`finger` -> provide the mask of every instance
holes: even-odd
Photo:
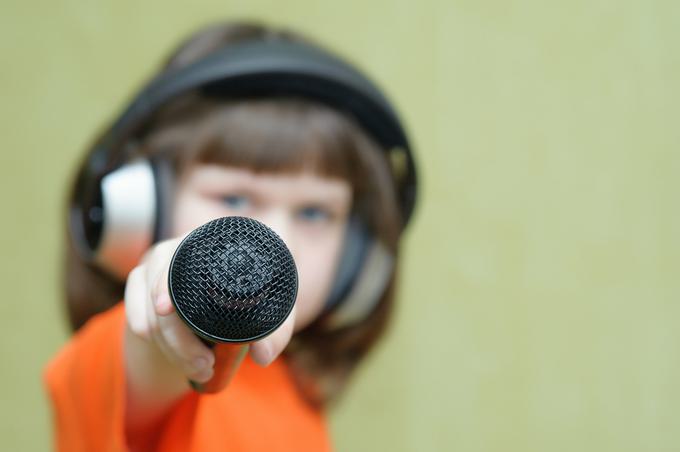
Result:
[[[152,275],[155,280],[152,287],[152,298],[158,315],[168,315],[174,312],[174,306],[171,301],[169,294],[168,279],[169,266],[176,250],[180,244],[189,233],[183,235],[174,239],[168,240],[158,244],[156,251],[151,259],[150,267],[155,269],[159,276]]]
[[[167,240],[156,245],[151,253],[146,256],[147,279],[151,288],[150,294],[150,298],[159,315],[169,315],[174,310],[169,297],[169,291],[167,282],[168,278],[168,271],[172,257],[183,237],[180,237],[175,239]]]
[[[154,306],[150,303],[146,305],[150,328],[150,335],[156,345],[161,351],[164,357],[190,379],[193,379],[199,382],[207,381],[212,375],[212,370],[210,353],[208,353],[205,361],[198,361],[192,362],[192,358],[186,358],[186,352],[178,351],[178,344],[181,333],[177,333],[184,325],[163,321],[163,317],[157,315]],[[176,315],[168,315],[165,319],[171,319],[175,318],[179,321]],[[202,345],[199,340],[198,349]],[[197,340],[194,335],[193,339]]]
[[[151,281],[150,285],[153,289],[149,291],[146,305],[148,322],[155,342],[169,361],[178,367],[187,377],[200,382],[205,381],[212,375],[212,367],[214,363],[214,353],[199,340],[179,318],[174,312],[174,308],[170,302],[167,285],[167,278],[169,262],[176,246],[174,240],[162,243],[153,257],[149,259],[147,267],[147,280]]]
[[[145,339],[149,339],[149,330],[145,308],[145,300],[147,288],[144,268],[138,266],[133,269],[128,276],[126,283],[124,296],[125,310],[127,322],[133,333]]]
[[[158,316],[159,327],[159,331],[163,341],[167,348],[171,360],[182,369],[183,373],[189,378],[200,382],[207,381],[212,375],[212,371],[214,364],[214,353],[204,344],[200,340],[183,322],[177,315]]]
[[[296,307],[294,306],[291,312],[282,325],[271,334],[265,338],[252,344],[250,350],[251,357],[256,363],[262,366],[267,366],[276,359],[289,343],[293,333],[295,323]]]
[[[169,293],[168,282],[168,269],[166,268],[158,277],[154,284],[154,288],[152,291],[152,296],[154,303],[154,308],[157,315],[162,316],[166,316],[175,312],[174,306],[171,301]]]

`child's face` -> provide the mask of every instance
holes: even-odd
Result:
[[[308,171],[295,174],[265,173],[257,174],[248,170],[215,165],[200,164],[189,169],[178,185],[176,203],[174,211],[174,236],[182,235],[215,218],[235,215],[253,218],[271,227],[286,243],[294,257],[299,272],[299,284],[296,311],[295,329],[299,330],[313,321],[322,310],[332,285],[343,239],[351,203],[351,187],[346,181],[322,177]]]

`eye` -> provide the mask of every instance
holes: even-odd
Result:
[[[222,201],[228,208],[236,210],[241,210],[246,208],[250,205],[250,201],[247,196],[241,195],[226,195],[221,198]]]
[[[320,206],[308,206],[301,208],[298,212],[298,217],[304,221],[313,222],[319,222],[326,221],[330,220],[332,216],[331,212],[327,209]]]

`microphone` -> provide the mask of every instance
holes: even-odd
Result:
[[[214,376],[205,384],[190,381],[191,386],[199,392],[210,393],[218,392],[228,384],[248,350],[250,343],[265,337],[278,328],[290,314],[296,299],[298,284],[298,274],[292,255],[281,238],[267,226],[253,219],[242,217],[222,217],[209,222],[192,231],[178,246],[171,261],[168,278],[169,294],[178,315],[197,336],[215,352]]]

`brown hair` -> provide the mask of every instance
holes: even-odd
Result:
[[[136,154],[163,158],[171,164],[178,178],[192,164],[198,162],[214,163],[247,168],[257,172],[294,172],[310,168],[320,175],[347,180],[353,188],[353,209],[367,224],[374,237],[396,256],[401,220],[397,206],[393,180],[385,154],[351,119],[324,105],[303,99],[284,97],[231,101],[206,98],[194,93],[178,97],[156,114],[145,135],[138,140]],[[307,400],[315,406],[323,405],[339,395],[351,372],[384,332],[392,309],[395,275],[393,271],[388,287],[376,308],[368,317],[356,325],[336,330],[325,328],[323,316],[295,336],[285,352],[296,384]],[[69,236],[65,268],[66,300],[71,327],[76,330],[95,314],[111,307],[123,297],[124,285],[81,258],[77,253]],[[275,31],[260,24],[215,24],[197,33],[181,44],[166,62],[161,74],[187,65],[224,46],[248,40],[281,39],[301,41],[300,37],[288,31]]]

